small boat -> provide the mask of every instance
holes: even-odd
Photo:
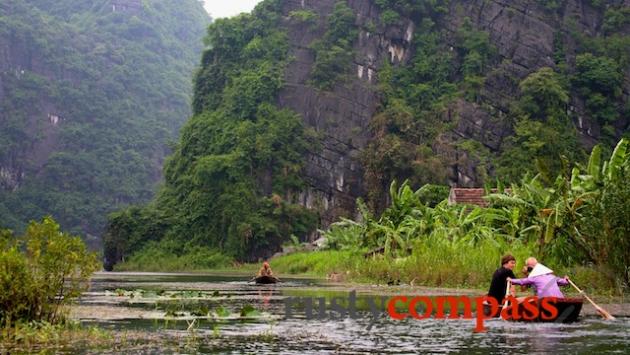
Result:
[[[541,306],[542,299],[531,298],[527,300],[531,305],[530,309],[538,309],[538,316],[534,318],[531,317],[531,311],[528,311],[521,302],[517,308],[517,319],[512,319],[512,305],[508,306],[506,310],[507,320],[511,321],[534,322],[545,322],[568,323],[576,322],[577,321],[583,305],[583,298],[557,298],[552,304],[557,309],[557,313],[555,317],[549,318],[550,312]],[[491,314],[492,308],[488,305],[484,304],[484,314],[488,317],[500,317],[502,308],[500,305],[498,310],[495,314]]]
[[[259,277],[255,277],[254,280],[256,284],[274,284],[278,282],[280,280],[279,279],[273,276],[257,276]]]
[[[484,302],[483,307],[483,312],[485,317],[495,318],[500,316],[500,314],[502,310],[502,306],[500,305],[495,313],[492,313],[492,307],[488,304]]]

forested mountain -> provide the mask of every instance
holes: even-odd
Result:
[[[51,215],[66,229],[78,234],[91,236],[91,243],[101,233],[108,213],[126,205],[150,200],[160,179],[163,160],[168,151],[167,143],[176,137],[178,129],[190,115],[191,87],[193,73],[203,47],[202,39],[210,19],[197,0],[13,0],[0,2],[0,225],[20,230],[29,220]]]
[[[265,0],[250,14],[217,21],[210,27],[201,68],[196,77],[192,119],[184,126],[178,145],[165,166],[165,186],[151,205],[118,212],[110,221],[106,238],[106,256],[111,264],[143,248],[151,240],[175,253],[186,253],[186,246],[216,248],[243,260],[273,254],[292,233],[301,238],[341,217],[355,214],[357,198],[364,198],[371,209],[380,210],[386,203],[390,181],[409,179],[414,188],[429,183],[457,186],[482,186],[487,183],[516,181],[528,171],[558,171],[563,165],[561,157],[580,163],[597,141],[610,148],[629,129],[630,55],[630,1],[561,0],[473,1],[449,0]]]

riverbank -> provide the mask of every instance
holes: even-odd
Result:
[[[274,258],[269,261],[275,274],[296,276],[311,277],[363,284],[402,285],[455,288],[466,288],[484,290],[488,287],[491,276],[498,266],[496,260],[500,259],[500,253],[493,249],[486,249],[485,253],[478,250],[469,251],[454,251],[450,254],[432,254],[431,250],[417,251],[405,258],[386,258],[379,254],[367,256],[362,252],[339,251],[330,250],[326,251],[299,252]],[[607,277],[608,272],[590,267],[566,267],[555,265],[548,265],[560,276],[568,275],[572,280],[590,294],[611,298],[622,296],[628,292],[618,287],[613,277]],[[186,268],[166,268],[160,271],[201,273],[206,272],[252,276],[256,274],[260,264],[239,264],[231,262],[211,268],[191,264]],[[136,272],[141,271],[155,271],[153,263],[147,268],[141,263],[117,265],[116,270]],[[518,271],[527,256],[531,255],[526,249],[513,252],[518,261],[516,272],[517,277],[523,276]]]

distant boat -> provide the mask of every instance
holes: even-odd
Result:
[[[517,309],[519,317],[518,320],[511,318],[512,312],[512,306],[508,306],[506,311],[508,316],[507,320],[511,321],[528,322],[547,322],[570,323],[577,321],[583,305],[583,298],[564,298],[562,299],[557,299],[553,304],[558,311],[556,317],[549,319],[543,319],[543,315],[548,316],[549,312],[541,307],[541,300],[531,299],[527,301],[537,308],[539,316],[532,319],[525,319],[524,315],[529,315],[521,303]],[[491,314],[491,307],[485,303],[483,311],[487,317],[499,317],[503,308],[500,305],[496,314]]]
[[[280,280],[279,279],[273,276],[259,276],[254,278],[254,280],[256,284],[274,284],[278,282]]]

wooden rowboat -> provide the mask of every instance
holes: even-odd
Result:
[[[583,298],[557,298],[553,304],[557,310],[557,315],[550,319],[545,319],[542,317],[548,318],[549,314],[549,311],[541,307],[542,299],[530,299],[525,302],[530,302],[532,310],[534,308],[538,309],[538,316],[534,318],[531,318],[531,312],[527,310],[522,303],[517,305],[517,319],[512,319],[512,310],[513,306],[508,306],[506,312],[509,321],[536,322],[546,322],[569,323],[577,321],[583,305]],[[484,304],[484,314],[488,317],[500,317],[502,308],[500,305],[498,311],[491,315],[491,307]]]
[[[273,276],[259,276],[254,278],[254,280],[256,284],[274,284],[278,282],[280,280],[279,279]]]
[[[494,313],[492,313],[492,308],[489,304],[485,303],[483,305],[483,312],[485,317],[494,318],[499,317],[501,313],[502,309],[502,306],[498,306],[498,308],[496,312]]]

